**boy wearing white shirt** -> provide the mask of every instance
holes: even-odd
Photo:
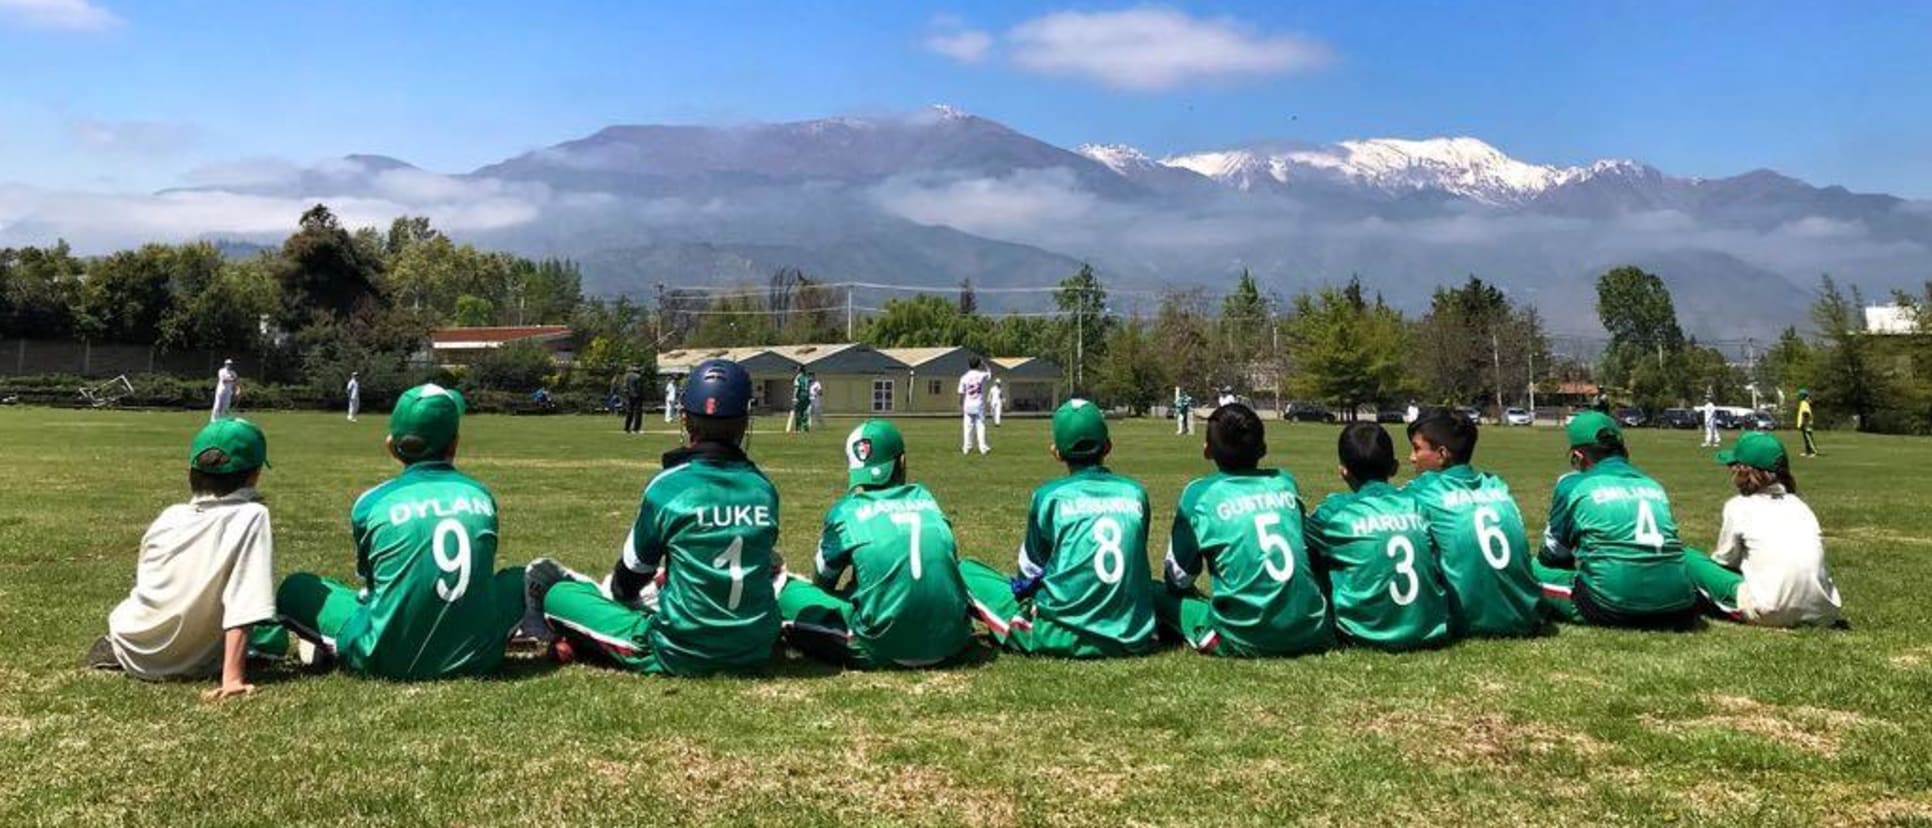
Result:
[[[1717,543],[1709,557],[1687,552],[1686,563],[1693,582],[1721,617],[1755,625],[1781,627],[1842,624],[1841,599],[1826,567],[1819,524],[1813,512],[1799,497],[1784,448],[1775,436],[1760,431],[1743,434],[1733,450],[1718,452],[1718,462],[1729,467],[1739,494],[1726,503]]]
[[[994,378],[988,393],[988,403],[990,407],[992,420],[995,427],[1001,426],[1003,410],[1003,387],[1000,379]]]
[[[347,397],[347,421],[355,422],[360,406],[360,395],[359,372],[352,372],[345,389]]]
[[[263,431],[244,419],[222,418],[205,426],[195,437],[189,456],[191,500],[168,508],[151,524],[143,537],[133,590],[108,616],[108,634],[97,642],[87,658],[88,666],[120,670],[143,680],[189,679],[220,675],[221,683],[205,695],[224,699],[254,691],[246,679],[246,660],[252,643],[258,652],[278,655],[287,649],[287,633],[271,623],[276,615],[272,533],[268,511],[254,488],[267,461]]]
[[[225,359],[217,374],[217,387],[210,417],[211,422],[231,415],[238,390],[238,374],[233,368],[233,359]]]
[[[969,370],[962,375],[958,383],[957,392],[962,397],[963,417],[962,454],[971,453],[976,441],[979,453],[985,455],[990,451],[985,434],[984,412],[985,408],[985,391],[990,379],[990,372],[984,370],[982,360],[975,356],[970,359]]]
[[[1717,409],[1712,399],[1708,396],[1705,402],[1699,409],[1704,430],[1704,441],[1701,447],[1721,447],[1721,441],[1715,417]]]

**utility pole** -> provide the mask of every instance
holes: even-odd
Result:
[[[654,315],[654,336],[653,351],[655,352],[664,342],[665,285],[659,281],[655,286],[656,306]]]
[[[854,309],[853,304],[852,289],[848,286],[845,291],[846,295],[846,340],[848,343],[853,341],[854,333]]]
[[[1503,389],[1504,385],[1500,365],[1500,350],[1499,337],[1492,327],[1492,355],[1495,374],[1495,380],[1496,414],[1500,422],[1503,415]]]
[[[1076,303],[1076,360],[1073,393],[1079,393],[1084,386],[1083,377],[1084,333],[1084,312],[1085,292],[1084,287]]]
[[[1527,392],[1528,396],[1528,409],[1533,421],[1536,412],[1535,391],[1534,348],[1527,352],[1528,376]]]

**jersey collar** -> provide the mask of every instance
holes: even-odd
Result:
[[[668,470],[696,460],[718,463],[750,463],[749,459],[740,447],[718,442],[702,442],[694,445],[673,450],[664,454],[661,459],[663,469]]]

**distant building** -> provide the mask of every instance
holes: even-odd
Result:
[[[1919,333],[1919,324],[1916,312],[1912,309],[1895,305],[1883,305],[1881,306],[1869,306],[1864,309],[1866,333],[1887,335],[1914,334]]]
[[[559,325],[537,325],[531,326],[453,327],[433,329],[430,333],[430,356],[435,363],[445,366],[469,365],[488,352],[519,342],[535,342],[550,351],[555,362],[560,365],[570,364],[575,358],[571,328]]]
[[[857,342],[732,348],[696,348],[660,353],[656,361],[661,383],[664,376],[686,376],[699,362],[718,357],[739,362],[752,376],[757,410],[765,412],[786,411],[791,406],[795,371],[801,366],[816,376],[823,389],[822,401],[825,414],[844,416],[957,414],[960,404],[956,382],[977,354],[968,349],[955,347],[875,349]],[[1031,358],[982,359],[1003,385],[1006,412],[1051,411],[1059,402],[1060,368],[1051,361]]]

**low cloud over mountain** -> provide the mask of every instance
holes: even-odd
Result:
[[[1675,286],[1687,327],[1707,337],[1767,336],[1801,318],[1817,275],[1825,271],[1875,292],[1916,285],[1932,270],[1932,204],[1813,186],[1766,170],[1720,179],[1681,178],[1626,159],[1562,168],[1516,159],[1475,138],[1385,139],[1225,148],[1156,159],[1124,145],[1056,147],[986,119],[940,108],[903,117],[849,118],[738,127],[618,126],[458,175],[425,171],[390,157],[358,155],[310,166],[259,160],[195,171],[181,188],[150,195],[87,194],[0,185],[0,244],[46,243],[60,236],[91,252],[153,240],[209,236],[268,241],[286,234],[305,205],[325,201],[351,224],[384,224],[397,214],[425,214],[457,236],[526,253],[581,258],[596,290],[646,293],[654,282],[731,281],[794,265],[835,278],[945,285],[968,277],[983,285],[1039,284],[1089,260],[1124,287],[1219,284],[1245,266],[1279,292],[1359,276],[1401,306],[1420,308],[1434,285],[1477,273],[1538,304],[1559,330],[1594,329],[1592,279],[1602,268],[1630,262],[1659,272]]]

